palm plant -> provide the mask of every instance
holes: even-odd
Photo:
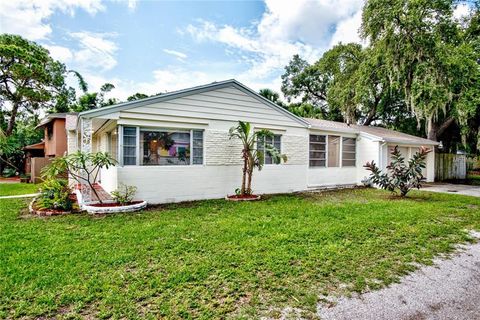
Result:
[[[257,142],[259,138],[273,137],[274,135],[271,131],[264,129],[257,131],[251,131],[251,124],[248,122],[239,121],[237,126],[230,128],[229,133],[229,139],[236,138],[241,140],[243,146],[242,151],[243,166],[242,173],[242,183],[240,191],[240,195],[252,195],[252,190],[251,185],[254,168],[258,168],[259,172],[261,170],[264,164],[264,152],[257,149]],[[281,160],[287,161],[286,155],[282,155],[276,148],[270,145],[266,145],[265,150],[272,158],[275,163],[280,163]]]

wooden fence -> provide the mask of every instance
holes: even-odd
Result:
[[[435,156],[435,178],[437,181],[450,180],[461,180],[466,179],[466,172],[467,174],[466,165],[466,155],[461,154],[457,154],[437,153]]]

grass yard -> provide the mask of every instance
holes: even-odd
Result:
[[[435,255],[450,252],[454,244],[470,240],[465,230],[480,229],[480,199],[471,197],[413,191],[409,198],[402,200],[391,197],[389,193],[372,189],[355,189],[304,195],[276,195],[259,202],[236,203],[217,200],[165,206],[134,214],[118,214],[98,217],[83,215],[43,218],[24,216],[27,199],[0,200],[0,318],[45,317],[70,318],[74,317],[113,318],[255,318],[261,316],[279,317],[281,309],[287,306],[302,308],[305,317],[314,318],[316,304],[321,294],[339,294],[376,289],[397,280],[400,276],[415,269],[414,263],[429,263]]]
[[[0,196],[6,196],[17,195],[28,194],[37,193],[40,185],[38,184],[13,183],[0,183]]]
[[[476,174],[478,175],[468,174],[467,177],[468,183],[472,185],[479,185],[480,187],[480,175]]]

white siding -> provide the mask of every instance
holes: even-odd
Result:
[[[211,120],[217,120],[233,122],[240,120],[260,124],[269,125],[301,127],[299,123],[280,111],[259,101],[253,97],[234,87],[229,87],[191,95],[174,99],[164,102],[154,103],[150,105],[133,108],[120,112],[120,119],[145,119],[161,121],[180,122],[201,122],[206,119]]]

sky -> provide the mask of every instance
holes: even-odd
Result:
[[[97,91],[106,81],[116,86],[110,95],[125,100],[129,95],[139,92],[151,95],[234,78],[255,90],[270,88],[280,92],[281,79],[284,69],[294,54],[299,54],[309,62],[315,61],[327,50],[339,42],[361,42],[358,32],[361,21],[362,0],[315,0],[215,1],[109,0],[8,0],[0,2],[0,33],[18,34],[47,48],[53,57],[66,64],[67,68],[80,72],[89,84],[89,91]]]

